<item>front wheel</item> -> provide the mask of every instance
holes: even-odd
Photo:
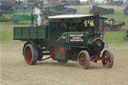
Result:
[[[78,61],[81,67],[85,68],[83,69],[88,69],[88,68],[90,64],[90,57],[88,52],[84,50],[80,51],[80,52],[78,56]]]
[[[24,50],[23,51],[25,62],[30,65],[33,65],[37,63],[38,56],[38,52],[36,48],[34,48],[32,44],[26,44],[24,48],[23,47]]]
[[[112,68],[112,67],[114,63],[114,57],[111,51],[107,50],[105,50],[102,55],[102,57],[105,59],[102,61],[103,65],[104,66],[108,68]]]

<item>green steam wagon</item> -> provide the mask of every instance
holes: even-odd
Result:
[[[95,62],[102,61],[103,65],[104,66],[110,68],[113,66],[114,60],[113,54],[109,50],[105,50],[103,51],[105,43],[104,44],[103,37],[103,30],[101,29],[99,29],[99,23],[100,19],[107,19],[103,17],[102,17],[97,13],[94,15],[67,15],[49,16],[48,18],[49,22],[48,25],[39,26],[19,27],[14,27],[14,40],[17,40],[26,41],[23,48],[23,53],[25,61],[28,64],[33,65],[37,63],[37,61],[45,60],[51,58],[54,60],[56,60],[60,63],[64,63],[63,64],[68,62],[68,60],[78,61],[81,67],[82,67],[85,69],[87,69],[89,67],[90,63],[90,61]],[[44,55],[50,55],[50,57],[46,58],[44,58]]]

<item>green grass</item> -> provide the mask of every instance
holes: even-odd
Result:
[[[16,13],[6,14],[2,15],[7,18],[10,18],[15,15],[28,15],[32,12],[14,12]]]
[[[9,25],[8,24],[4,25],[0,25],[0,42],[8,42],[12,41],[12,37],[13,31],[12,32],[13,25]]]
[[[128,41],[127,40],[123,40],[123,35],[124,31],[117,31],[119,32],[115,31],[110,31],[112,32],[105,32],[104,38],[105,42],[112,44],[121,44],[128,43]]]
[[[15,27],[19,26],[21,27],[22,26],[29,26],[23,23],[16,25],[15,25],[11,22],[3,22],[1,23],[0,24],[0,43],[7,43],[12,42],[16,42],[18,41],[14,41],[13,38],[13,27],[14,27],[17,26]]]
[[[11,41],[12,37],[12,30],[0,30],[0,35],[1,33],[0,40],[1,41],[6,42]]]

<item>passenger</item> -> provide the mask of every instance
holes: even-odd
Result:
[[[48,18],[49,17],[45,17],[44,15],[43,20],[43,25],[48,25],[48,21],[49,23]]]
[[[43,13],[41,11],[38,15],[37,21],[37,25],[40,26],[43,24],[42,19]]]
[[[93,20],[90,20],[90,26],[93,27],[94,27],[94,23]]]
[[[92,32],[95,30],[94,27],[94,22],[91,18],[88,22],[89,26],[89,31]]]
[[[71,23],[66,23],[66,28],[65,29],[66,31],[70,31],[71,27]]]
[[[72,29],[70,30],[75,31],[76,29],[76,23],[72,23]]]

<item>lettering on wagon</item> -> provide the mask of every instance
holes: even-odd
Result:
[[[83,42],[85,40],[82,39],[83,35],[84,34],[79,34],[75,35],[71,34],[70,37],[71,37],[70,40],[72,42]]]

